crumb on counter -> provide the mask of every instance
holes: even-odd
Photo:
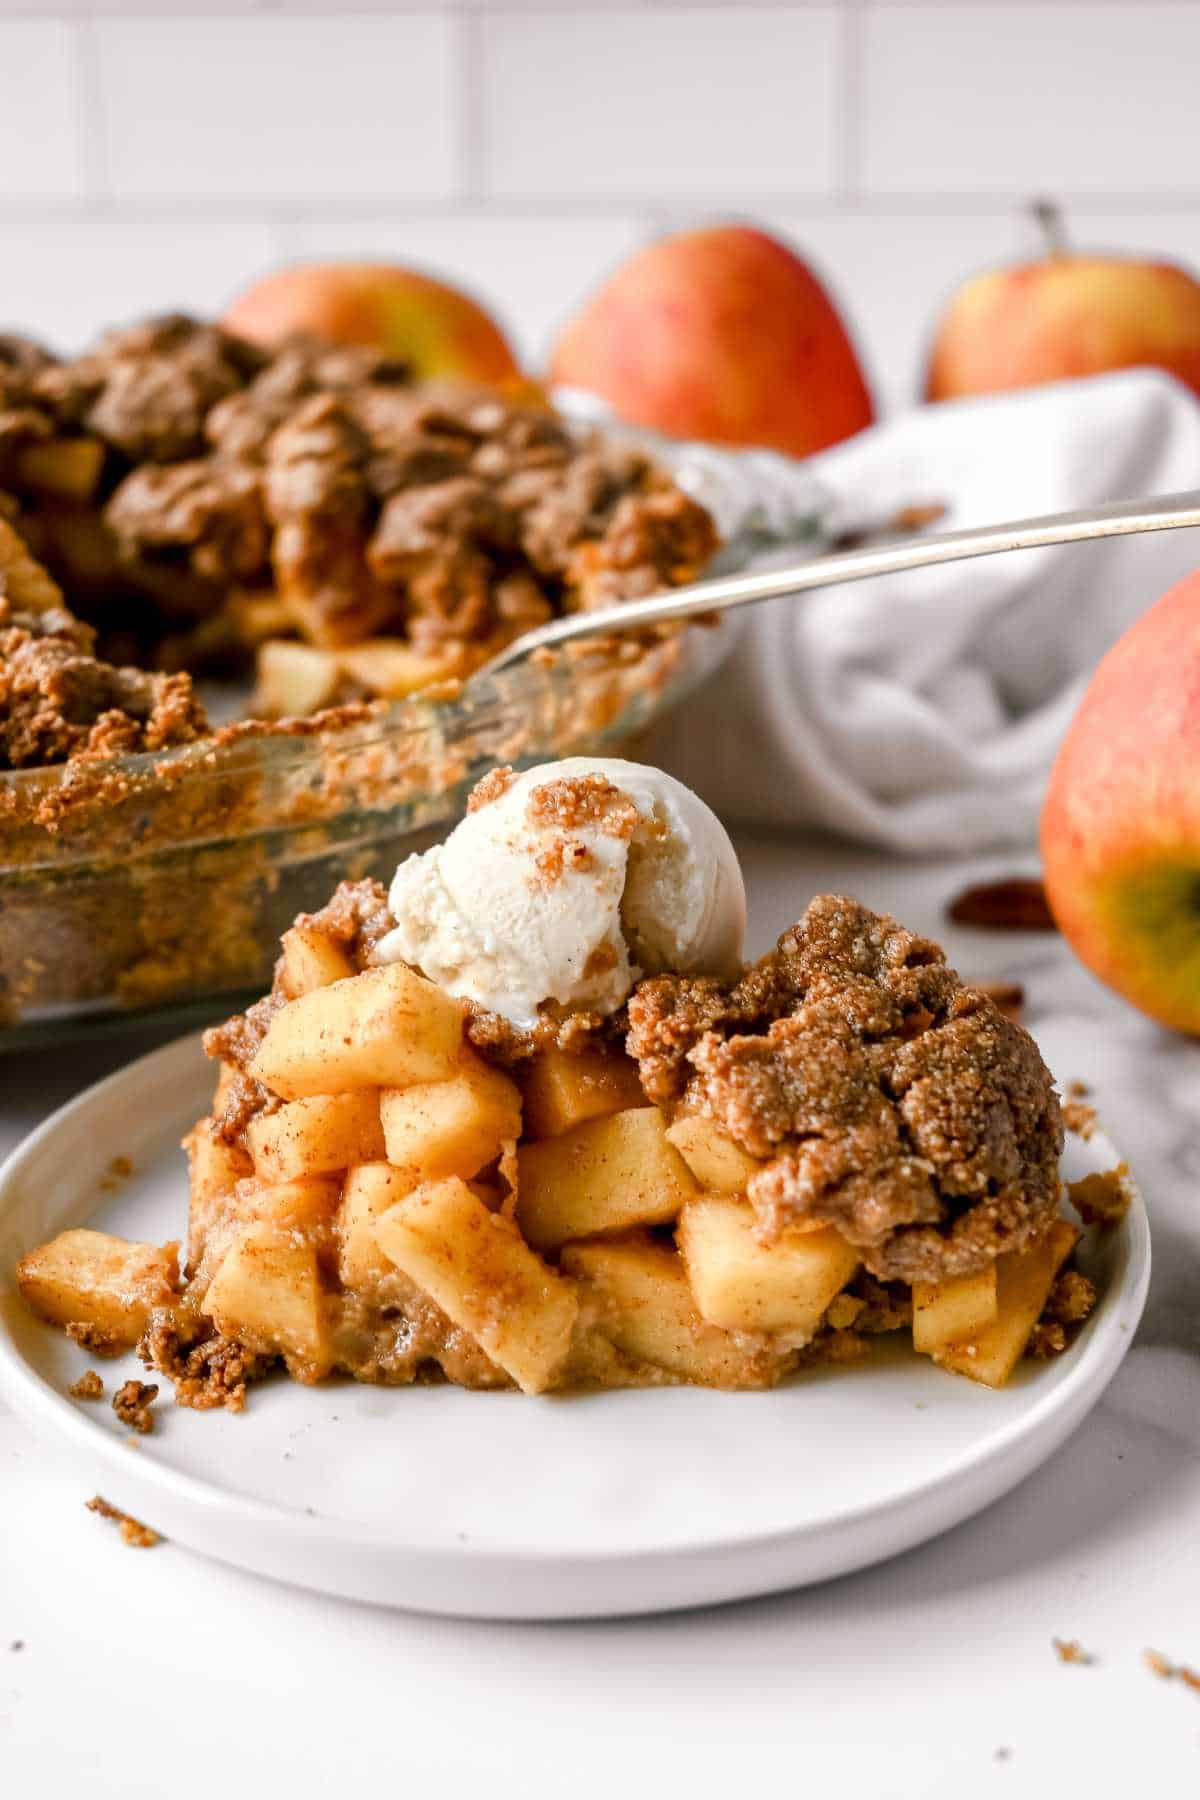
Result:
[[[69,1396],[75,1399],[91,1401],[102,1398],[104,1394],[104,1384],[97,1371],[89,1369],[82,1374],[68,1389]]]
[[[1078,1640],[1066,1640],[1056,1637],[1052,1641],[1058,1660],[1065,1664],[1092,1666],[1096,1661],[1095,1656],[1084,1648]]]
[[[88,1510],[118,1525],[123,1541],[132,1547],[143,1548],[153,1547],[163,1541],[161,1534],[114,1506],[100,1495],[95,1495],[85,1503]]]

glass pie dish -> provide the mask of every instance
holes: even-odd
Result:
[[[655,642],[592,646],[585,653],[528,663],[440,698],[432,695],[337,712],[276,727],[232,726],[212,739],[161,752],[0,774],[0,1050],[167,1015],[184,1020],[227,1012],[230,997],[268,987],[281,933],[299,912],[321,907],[339,880],[390,876],[399,860],[458,815],[473,783],[491,766],[534,762],[622,744],[683,697],[717,665],[728,636],[719,628],[696,628]]]

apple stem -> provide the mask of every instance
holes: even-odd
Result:
[[[1031,203],[1030,210],[1043,234],[1047,254],[1052,257],[1068,254],[1069,246],[1062,208],[1055,202],[1046,198],[1038,198]]]

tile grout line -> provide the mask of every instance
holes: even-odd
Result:
[[[865,34],[865,16],[863,0],[844,0],[838,11],[837,73],[836,88],[834,199],[843,209],[850,210],[857,205],[861,197],[862,129],[864,116],[863,65]]]
[[[468,10],[459,10],[456,15],[457,47],[456,70],[457,143],[456,147],[458,195],[460,202],[479,203],[486,191],[487,135],[485,120],[486,92],[486,56],[482,15]]]
[[[94,21],[91,16],[82,16],[71,22],[82,194],[90,212],[102,209],[111,192],[109,175],[104,98]]]

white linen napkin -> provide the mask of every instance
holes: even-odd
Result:
[[[729,822],[791,829],[813,825],[910,853],[961,852],[1032,839],[1052,757],[1096,661],[1130,623],[1169,586],[1200,563],[1200,533],[1183,530],[1086,545],[1023,552],[871,580],[749,609],[734,626],[737,642],[716,676],[652,730],[642,753],[685,779]],[[1200,486],[1200,403],[1188,389],[1156,371],[1138,370],[1000,396],[915,409],[802,464],[679,447],[671,457],[682,479],[736,526],[752,522],[746,484],[763,480],[765,532],[776,540],[845,521],[886,519],[910,503],[944,503],[949,510],[937,529],[988,523]]]

